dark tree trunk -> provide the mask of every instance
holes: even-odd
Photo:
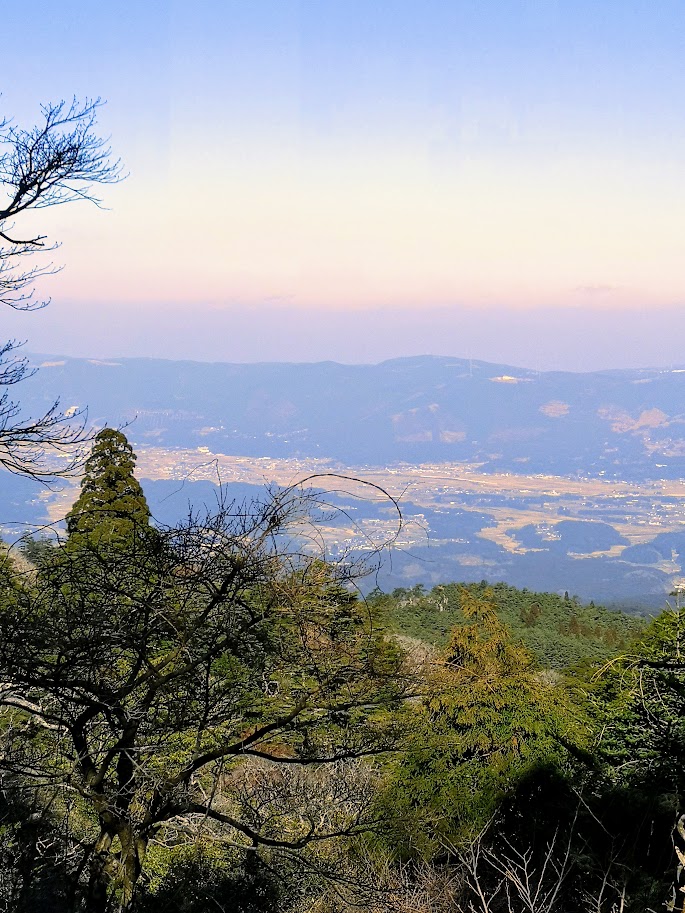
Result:
[[[111,847],[113,839],[113,834],[110,829],[103,829],[94,847],[90,862],[90,874],[86,902],[87,913],[109,913],[110,886],[112,882],[111,873],[112,862],[111,857]]]
[[[677,862],[675,877],[673,883],[671,900],[666,906],[669,913],[685,913],[685,814],[681,814],[678,818],[673,833],[673,839]]]
[[[134,908],[138,884],[147,848],[147,840],[134,832],[133,828],[125,827],[120,830],[119,835],[121,843],[120,875],[121,893],[121,899],[118,913],[130,913]]]

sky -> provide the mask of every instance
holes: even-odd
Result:
[[[27,339],[32,350],[98,357],[136,355],[219,360],[375,361],[409,354],[445,354],[550,369],[578,370],[684,363],[679,340],[685,338],[685,4],[680,0],[449,0],[151,0],[110,4],[66,0],[58,5],[37,0],[29,12],[18,3],[3,9],[4,58],[5,74],[0,111],[24,126],[36,122],[41,101],[103,96],[100,129],[124,164],[127,180],[103,191],[106,212],[84,204],[41,211],[39,227],[63,244],[56,256],[65,269],[38,289],[53,299],[49,308],[32,314],[2,314],[8,334]]]

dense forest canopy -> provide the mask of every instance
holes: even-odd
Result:
[[[600,661],[609,658],[628,646],[646,625],[644,619],[616,611],[610,611],[593,603],[583,604],[575,597],[517,589],[504,583],[462,585],[454,583],[439,585],[428,591],[419,585],[409,589],[396,589],[390,594],[372,593],[369,600],[384,607],[391,629],[399,634],[417,638],[437,646],[446,644],[454,627],[466,623],[462,604],[465,596],[474,596],[487,590],[494,595],[499,616],[507,625],[513,636],[520,640],[535,654],[542,665],[552,669],[562,669],[585,660]]]
[[[312,510],[303,493],[283,490],[263,502],[230,503],[171,528],[154,525],[134,473],[135,455],[123,432],[105,429],[97,434],[64,534],[3,552],[0,586],[0,722],[3,826],[0,835],[0,909],[74,911],[351,911],[361,905],[376,911],[645,911],[681,895],[672,835],[681,831],[683,621],[680,609],[670,609],[650,623],[560,596],[487,583],[401,590],[360,599],[352,587],[351,568],[302,551],[302,525]]]

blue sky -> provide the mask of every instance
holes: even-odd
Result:
[[[101,355],[145,354],[249,360],[272,358],[360,360],[433,352],[575,369],[678,361],[673,327],[680,325],[685,297],[685,116],[685,6],[680,2],[509,0],[469,2],[338,0],[98,4],[69,0],[61,5],[34,3],[30,24],[19,4],[3,10],[5,81],[0,105],[20,123],[31,123],[42,100],[99,94],[109,101],[100,122],[130,174],[125,183],[106,191],[107,213],[82,205],[43,214],[45,228],[61,241],[65,271],[42,286],[54,303],[39,315],[8,315],[9,330],[43,351]],[[598,327],[614,326],[611,340]]]

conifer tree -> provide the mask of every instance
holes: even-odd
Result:
[[[96,435],[93,447],[85,465],[85,472],[81,484],[81,493],[66,518],[67,530],[70,542],[91,542],[115,544],[130,540],[135,534],[149,527],[150,513],[146,499],[141,487],[134,475],[136,457],[130,444],[122,432],[111,428],[104,428]]]
[[[416,708],[414,719],[407,722],[412,741],[385,799],[396,824],[394,849],[402,855],[420,854],[429,859],[474,838],[494,816],[503,801],[514,793],[518,783],[539,765],[560,763],[566,755],[565,745],[581,737],[566,696],[538,669],[533,656],[522,644],[516,642],[497,614],[493,590],[487,589],[480,594],[460,587],[460,606],[466,622],[453,630],[448,647],[436,662],[422,706]]]

